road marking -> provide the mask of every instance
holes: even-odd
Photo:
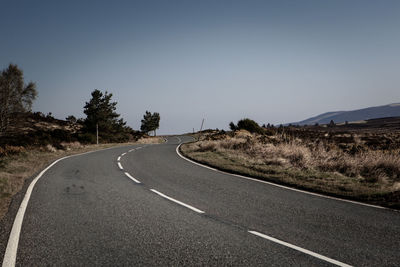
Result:
[[[41,178],[44,173],[58,162],[62,160],[71,157],[69,156],[61,158],[55,161],[51,164],[45,169],[41,172],[39,174],[31,183],[28,188],[22,201],[14,221],[13,225],[8,242],[2,265],[4,267],[15,266],[16,258],[20,234],[21,229],[24,216],[32,191],[37,181]]]
[[[20,234],[25,213],[27,207],[34,187],[38,180],[42,177],[44,173],[57,163],[62,160],[72,157],[79,156],[96,152],[113,149],[117,147],[111,147],[109,148],[86,152],[78,154],[67,156],[56,160],[52,163],[46,168],[42,171],[33,179],[28,188],[21,203],[15,218],[13,224],[9,237],[2,264],[2,267],[11,267],[15,266],[17,253]]]
[[[120,155],[117,159],[117,161],[120,161],[121,157]]]
[[[330,263],[334,264],[338,266],[347,267],[352,266],[341,262],[327,257],[317,253],[311,251],[283,241],[269,236],[255,231],[249,231],[251,230],[247,231],[252,234],[263,238],[279,244],[293,249],[309,255],[317,258]]]
[[[307,191],[286,186],[266,181],[261,180],[254,178],[248,177],[241,175],[231,173],[214,168],[194,161],[184,156],[179,152],[179,147],[183,144],[179,144],[176,148],[176,152],[181,158],[194,164],[223,174],[234,176],[240,178],[249,180],[274,186],[289,190],[298,192],[323,198],[335,200],[364,206],[376,208],[380,209],[384,209],[399,212],[396,210],[380,206],[364,203],[356,201],[349,200],[336,197],[324,195]]]
[[[133,149],[129,150],[129,152],[131,152],[135,150],[136,149]]]
[[[121,157],[127,154],[126,152],[122,154],[121,153]]]
[[[194,207],[177,200],[163,194],[164,193],[159,192],[154,189],[151,189],[149,190],[167,199],[176,203],[192,210],[198,213],[203,213],[205,212]]]
[[[120,162],[118,162],[118,166],[122,171],[123,169],[123,168]]]
[[[182,141],[179,137],[175,136],[178,140],[179,143],[182,143]]]
[[[129,173],[125,172],[125,175],[132,180],[137,183],[140,184],[141,182],[130,175]]]

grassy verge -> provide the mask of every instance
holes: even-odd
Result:
[[[8,147],[7,151],[3,151],[3,156],[0,157],[0,219],[6,214],[8,207],[13,196],[22,189],[25,180],[31,177],[47,166],[55,160],[66,156],[76,154],[103,149],[111,147],[120,146],[139,144],[151,144],[164,142],[164,139],[155,137],[157,138],[143,138],[134,143],[122,143],[118,144],[114,143],[110,144],[88,145],[82,145],[76,142],[63,144],[64,150],[58,150],[51,146],[27,149],[22,147]]]
[[[352,156],[344,159],[339,157],[347,157],[347,155],[335,154],[335,158],[331,155],[332,151],[323,153],[320,151],[311,153],[299,144],[261,144],[253,139],[232,138],[223,140],[203,141],[185,144],[181,146],[181,152],[190,159],[229,172],[248,176],[297,188],[329,195],[393,208],[400,209],[400,185],[396,172],[392,178],[383,173],[385,171],[392,172],[399,163],[387,155],[383,159],[378,157],[377,153],[373,153],[369,156],[374,158],[374,162],[366,156]],[[392,169],[390,164],[394,165]]]

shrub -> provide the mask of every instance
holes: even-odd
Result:
[[[75,124],[77,121],[76,117],[72,115],[69,115],[65,120],[69,122],[71,124]]]
[[[261,134],[264,133],[264,130],[259,126],[257,122],[248,118],[246,118],[238,121],[237,125],[237,129],[243,129],[248,131],[252,133],[257,133]]]
[[[20,146],[13,146],[7,145],[4,147],[0,147],[0,157],[11,155],[13,155],[21,153],[26,151],[24,147]]]
[[[204,141],[204,142],[200,144],[197,150],[197,151],[201,152],[210,151],[216,151],[216,146],[214,142],[210,141]]]
[[[237,126],[232,122],[230,122],[229,125],[230,130],[234,131],[237,130]]]
[[[96,142],[96,135],[91,133],[87,133],[89,132],[85,133],[82,133],[78,135],[78,138],[79,142],[86,144],[95,144]]]

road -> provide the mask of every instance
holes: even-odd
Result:
[[[175,150],[180,142],[189,141],[189,137],[168,137],[168,142],[158,145],[139,145],[114,148],[64,159],[47,170],[34,187],[23,220],[16,257],[16,266],[74,266],[193,265],[284,266],[290,265],[307,266],[353,265],[358,266],[400,266],[400,213],[396,211],[371,207],[303,193],[214,171],[194,164],[180,157]]]

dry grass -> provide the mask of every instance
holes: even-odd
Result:
[[[158,137],[153,137],[151,138],[143,138],[135,143],[111,144],[89,145],[82,145],[78,142],[68,143],[62,143],[63,150],[59,150],[50,145],[43,147],[28,149],[23,147],[7,146],[4,148],[0,148],[0,219],[3,217],[7,210],[12,197],[21,190],[24,184],[25,180],[31,177],[36,173],[43,169],[53,161],[64,156],[102,149],[120,145],[139,144],[150,144],[163,142],[163,139]]]
[[[143,137],[139,139],[139,140],[135,142],[137,143],[142,144],[159,144],[165,142],[165,140],[161,137],[155,136],[157,137]]]
[[[365,147],[357,153],[348,153],[338,146],[331,143],[322,143],[316,144],[297,138],[288,139],[278,135],[268,137],[238,133],[235,136],[224,135],[224,138],[214,137],[198,142],[183,145],[181,149],[183,153],[193,159],[227,171],[248,175],[263,179],[323,193],[371,202],[382,205],[400,208],[400,149],[373,150]]]

